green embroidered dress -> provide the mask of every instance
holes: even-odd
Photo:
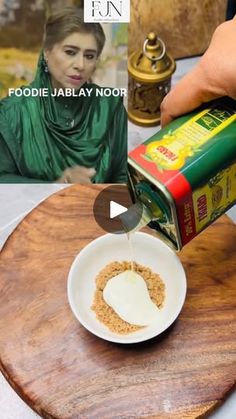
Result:
[[[3,99],[0,103],[0,183],[30,183],[53,182],[58,179],[66,168],[78,165],[96,169],[96,174],[92,180],[95,183],[121,183],[126,182],[127,157],[127,115],[120,97],[111,96],[107,97],[96,96],[96,84],[86,84],[83,88],[92,89],[91,96],[69,97],[60,96],[52,97],[53,92],[48,74],[44,72],[41,54],[35,80],[28,86],[21,89],[46,88],[48,92],[48,97],[16,95]]]

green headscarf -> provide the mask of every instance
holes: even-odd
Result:
[[[127,116],[120,97],[111,96],[107,97],[96,96],[97,85],[87,83],[81,87],[92,89],[91,96],[72,97],[52,97],[53,90],[51,84],[49,73],[45,72],[45,62],[41,51],[38,63],[36,76],[33,82],[28,86],[22,87],[22,92],[26,89],[38,89],[46,88],[48,96],[27,97],[23,95],[19,97],[15,95],[0,101],[0,151],[5,150],[5,158],[13,158],[13,162],[8,166],[12,168],[15,164],[17,174],[32,179],[46,181],[54,181],[60,177],[66,168],[77,165],[96,168],[96,174],[93,181],[97,183],[118,183],[126,181],[127,150]],[[7,172],[8,164],[2,164],[5,170],[1,173],[1,166],[4,156],[0,156],[0,175]]]

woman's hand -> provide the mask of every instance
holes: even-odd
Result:
[[[93,177],[96,173],[95,169],[93,168],[88,168],[81,166],[73,166],[75,167],[68,168],[63,172],[61,177],[55,182],[60,183],[74,183],[87,184],[91,183],[91,177]]]
[[[214,33],[209,47],[194,69],[185,76],[170,92],[164,99],[161,105],[161,126],[163,127],[177,117],[193,110],[202,104],[209,101],[223,96],[227,96],[236,99],[236,56],[235,52],[236,38],[236,17],[232,20],[225,22],[218,26]]]

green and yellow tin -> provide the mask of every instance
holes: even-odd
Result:
[[[224,98],[207,106],[207,108],[196,111],[177,119],[129,153],[128,162],[131,187],[136,199],[148,207],[153,215],[150,226],[156,229],[163,238],[177,250],[179,250],[212,222],[236,203],[236,102],[228,98]]]

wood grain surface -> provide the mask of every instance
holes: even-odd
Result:
[[[131,21],[129,25],[129,41],[128,45],[130,53],[142,48],[145,39],[148,33],[152,31],[156,32],[163,40],[167,47],[168,52],[175,58],[185,57],[202,54],[206,49],[209,44],[212,35],[216,27],[226,19],[226,12],[227,0],[187,0],[131,0]]]
[[[75,419],[138,418],[180,419],[201,417],[221,403],[236,384],[236,227],[226,216],[222,217],[188,245],[179,255],[185,268],[188,281],[187,299],[178,320],[162,335],[145,343],[133,345],[119,345],[104,341],[87,332],[72,315],[67,300],[67,276],[74,257],[84,246],[105,232],[95,223],[92,210],[95,198],[102,189],[102,185],[87,186],[75,185],[52,196],[41,204],[26,217],[9,238],[0,255],[0,363],[2,372],[15,390],[32,408],[45,418]]]

